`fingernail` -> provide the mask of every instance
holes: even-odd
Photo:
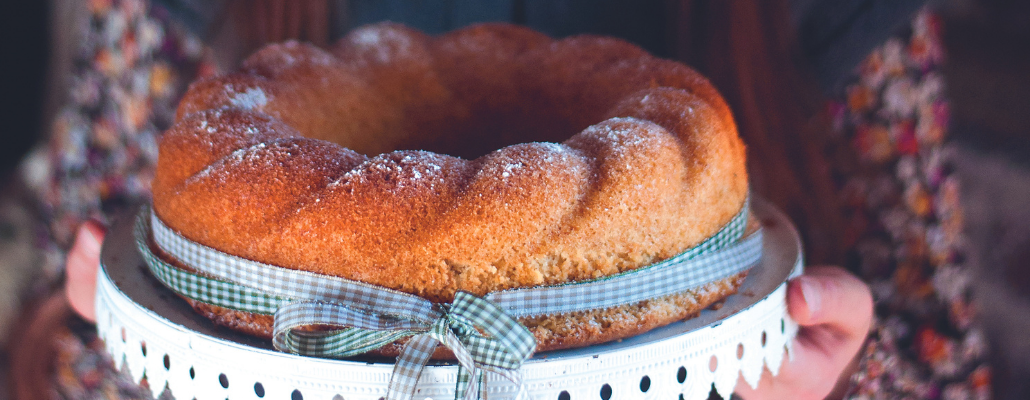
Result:
[[[821,298],[820,289],[816,282],[803,276],[800,280],[800,285],[803,298],[804,296],[805,303],[809,311],[809,315],[812,316],[817,313],[821,305]]]
[[[101,239],[95,231],[95,229],[90,229],[89,225],[88,223],[81,226],[79,234],[83,242],[80,244],[91,250],[99,251],[101,244]]]

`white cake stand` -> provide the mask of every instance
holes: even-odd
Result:
[[[145,377],[155,394],[167,387],[176,399],[316,399],[377,400],[385,396],[393,365],[388,359],[329,360],[286,354],[272,350],[269,343],[211,324],[149,274],[133,242],[131,217],[114,225],[105,241],[98,279],[96,310],[98,332],[119,368],[127,368],[137,382]],[[750,385],[756,385],[765,365],[776,375],[798,329],[785,310],[786,280],[803,270],[799,237],[787,218],[764,201],[754,201],[754,211],[765,227],[763,260],[749,274],[738,294],[728,298],[718,310],[703,310],[699,317],[675,323],[626,340],[578,349],[539,353],[523,365],[522,372],[530,397],[543,400],[676,399],[706,399],[712,387],[726,398],[732,392],[741,374]],[[430,364],[422,374],[417,399],[453,400],[457,367],[446,363]],[[489,399],[512,399],[516,389],[509,381],[489,378]]]

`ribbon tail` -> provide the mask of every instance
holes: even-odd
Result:
[[[481,398],[485,398],[487,390],[487,371],[496,373],[512,382],[519,388],[520,396],[526,397],[519,370],[523,361],[535,350],[536,344],[534,337],[527,329],[491,302],[463,292],[458,292],[451,307],[449,317],[461,333],[460,338],[450,331],[439,339],[448,347],[452,349],[462,365],[471,371],[470,377],[459,375],[459,384],[462,379],[466,380],[464,392],[456,392],[456,397],[470,400],[475,398],[474,394]],[[480,336],[475,327],[481,327],[489,336]],[[479,385],[478,390],[469,390],[468,385],[473,382]]]
[[[415,393],[416,387],[422,371],[437,347],[437,340],[428,334],[419,334],[408,341],[397,359],[388,387],[387,400],[411,400]]]
[[[488,385],[487,381],[488,373],[481,369],[478,372],[479,377],[477,380],[479,389],[478,393],[481,400],[487,400],[487,391]]]
[[[469,386],[472,384],[480,384],[479,377],[482,376],[482,371],[477,365],[472,355],[453,331],[451,331],[445,323],[437,323],[431,329],[431,334],[445,346],[452,351],[459,363],[458,375],[455,390],[455,399],[475,400],[479,393],[478,387],[474,390],[470,390]]]
[[[485,386],[483,380],[484,374],[482,370],[477,368],[471,370],[462,366],[459,366],[458,378],[456,386],[455,399],[472,400],[485,399]]]
[[[273,345],[277,350],[310,356],[342,358],[362,354],[413,334],[419,326],[417,322],[368,315],[339,304],[314,301],[297,301],[281,305],[274,315],[273,334]],[[300,328],[314,326],[330,326],[336,328],[331,330],[315,330],[307,331]]]

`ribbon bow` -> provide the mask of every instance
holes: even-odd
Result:
[[[535,351],[536,343],[530,331],[493,303],[465,292],[458,292],[452,304],[436,304],[428,315],[387,315],[354,306],[318,301],[297,301],[283,305],[276,311],[273,334],[273,344],[278,350],[312,356],[329,357],[346,357],[361,354],[406,337],[412,337],[405,345],[395,365],[387,396],[388,400],[409,400],[414,395],[419,376],[439,343],[451,350],[460,363],[455,398],[473,399],[485,397],[485,370],[499,374],[517,385],[520,400],[525,396],[519,372],[520,365]],[[335,328],[331,330],[312,330],[315,326]],[[477,383],[478,390],[468,390],[471,382]]]

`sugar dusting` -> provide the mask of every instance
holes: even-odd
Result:
[[[195,132],[204,132],[210,135],[221,133],[232,135],[237,135],[252,136],[261,133],[261,129],[251,123],[235,124],[229,124],[221,123],[221,116],[222,110],[218,110],[198,119]]]
[[[348,37],[350,42],[367,54],[371,54],[378,63],[387,63],[397,56],[405,56],[410,54],[414,45],[409,35],[401,31],[387,27],[369,27],[353,31]]]
[[[234,151],[220,161],[209,165],[205,168],[191,177],[187,179],[187,183],[207,178],[224,170],[226,166],[237,165],[247,162],[268,162],[266,158],[262,158],[261,151],[268,147],[267,143],[262,142],[249,147],[239,149]]]
[[[482,167],[481,172],[483,176],[504,180],[527,173],[537,173],[541,169],[548,169],[559,168],[573,174],[580,174],[584,164],[577,162],[570,162],[570,158],[582,158],[577,151],[561,144],[548,142],[530,142],[504,148],[496,151],[488,156],[488,160]]]
[[[504,178],[507,178],[517,169],[524,167],[526,164],[521,162],[515,163],[510,162],[503,165],[503,171],[500,175]]]
[[[213,134],[217,132],[217,128],[213,125],[209,124],[208,120],[205,118],[200,121],[199,130],[201,130],[209,134]]]
[[[248,110],[253,110],[264,106],[268,103],[268,99],[264,91],[260,88],[249,88],[242,92],[238,92],[229,99],[231,104],[237,107]],[[232,92],[233,88],[227,85],[226,90]]]
[[[447,156],[424,151],[397,151],[390,153],[381,154],[365,161],[349,171],[328,185],[329,189],[349,184],[365,182],[372,176],[376,176],[391,184],[396,188],[415,187],[424,185],[432,188],[444,182],[443,171]]]
[[[311,139],[295,138],[278,138],[257,143],[250,146],[238,149],[223,157],[187,179],[187,183],[209,178],[220,179],[225,179],[232,175],[241,173],[240,167],[251,169],[256,168],[265,180],[277,180],[283,178],[275,171],[281,171],[285,165],[297,165],[283,160],[297,160],[299,156],[303,163],[317,160],[317,164],[304,164],[307,172],[318,175],[339,166],[342,160],[339,153],[335,153],[329,149],[336,146],[311,146]]]
[[[604,123],[595,125],[586,129],[583,133],[593,137],[605,146],[612,156],[620,158],[633,154],[647,154],[647,148],[655,148],[663,146],[663,141],[673,140],[669,133],[654,123],[630,117],[623,117],[619,118],[613,118]]]
[[[277,52],[276,54],[281,67],[285,68],[297,65],[329,65],[335,62],[335,58],[329,53],[310,45],[305,45],[295,41],[288,41],[281,44],[283,51]]]

